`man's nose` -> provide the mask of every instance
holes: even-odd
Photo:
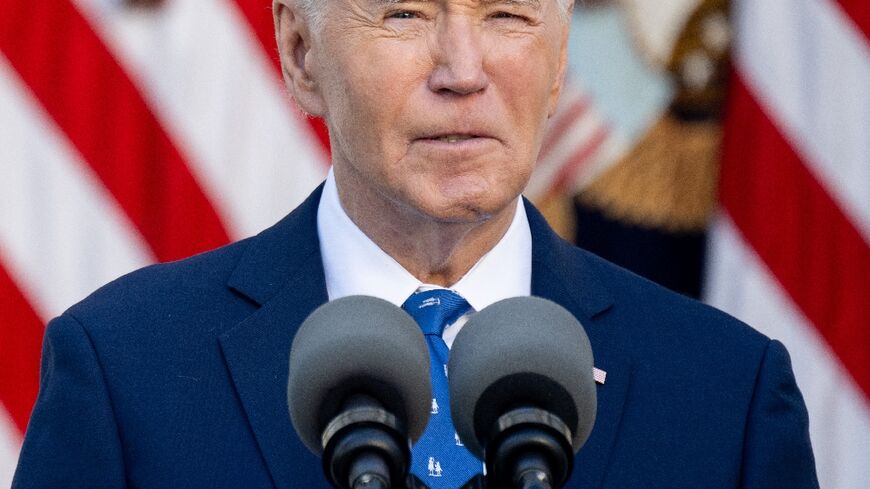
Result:
[[[489,81],[484,65],[485,56],[480,29],[470,21],[463,19],[450,19],[439,27],[432,48],[435,61],[435,67],[429,78],[429,88],[436,92],[464,95],[475,93],[485,89]]]

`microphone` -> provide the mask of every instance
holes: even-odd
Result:
[[[322,458],[323,469],[329,483],[341,489],[405,487],[410,464],[410,444],[421,436],[427,425],[430,411],[431,387],[428,348],[420,328],[407,313],[387,301],[368,296],[350,296],[327,303],[315,310],[301,325],[291,346],[288,386],[288,402],[291,421],[299,437],[309,450]]]
[[[455,429],[469,451],[487,464],[486,487],[524,489],[562,487],[571,475],[574,455],[586,441],[592,429],[596,413],[596,392],[593,374],[593,356],[588,338],[580,323],[571,313],[551,301],[534,297],[518,297],[500,301],[471,316],[454,341],[448,364],[450,401]]]

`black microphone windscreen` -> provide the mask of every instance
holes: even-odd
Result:
[[[594,423],[597,403],[593,371],[593,356],[588,338],[581,324],[569,311],[550,301],[535,297],[517,297],[500,301],[472,315],[455,339],[450,354],[448,366],[451,411],[457,432],[468,449],[477,457],[483,459],[484,443],[500,416],[517,407],[537,407],[557,415],[571,430],[573,448],[575,452],[585,443]]]
[[[416,441],[427,426],[431,402],[431,386],[428,348],[421,330],[413,318],[400,308],[384,300],[366,296],[351,296],[332,301],[315,310],[301,325],[291,347],[288,386],[288,401],[291,420],[301,440],[315,454],[322,455],[321,435],[326,424],[341,411],[343,403],[352,395],[363,394],[373,398],[402,423],[411,439]]]

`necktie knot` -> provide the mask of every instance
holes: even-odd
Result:
[[[407,299],[402,308],[412,316],[426,335],[432,335],[441,336],[446,325],[453,323],[472,308],[465,299],[453,291],[446,289],[433,289],[414,293]]]

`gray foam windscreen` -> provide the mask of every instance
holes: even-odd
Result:
[[[564,308],[550,301],[535,297],[518,297],[500,301],[471,316],[453,342],[448,366],[451,410],[457,432],[468,449],[480,459],[484,458],[484,442],[499,417],[515,407],[531,406],[547,410],[559,416],[572,432],[572,445],[575,452],[586,442],[594,423],[597,403],[593,371],[593,357],[588,337],[578,320]]]
[[[428,423],[431,399],[431,387],[429,357],[425,339],[417,323],[402,309],[384,300],[366,296],[350,296],[327,303],[316,310],[303,322],[295,336],[290,354],[288,388],[289,411],[293,426],[308,449],[318,455],[322,454],[321,438],[322,430],[331,419],[340,412],[342,405],[350,395],[363,393],[375,399],[402,422],[412,440],[417,440]]]

